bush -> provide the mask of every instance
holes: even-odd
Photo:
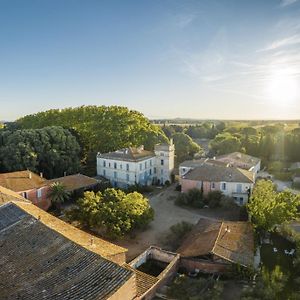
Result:
[[[273,174],[275,179],[281,180],[284,181],[288,181],[292,180],[292,173],[290,172],[274,172]]]
[[[177,186],[176,184],[175,191],[180,191],[181,193],[181,185],[179,183]]]
[[[272,173],[275,172],[281,172],[284,168],[284,164],[282,162],[278,161],[273,161],[275,162],[270,162],[268,165],[268,171]]]
[[[181,193],[177,198],[175,201],[175,204],[181,206],[185,205],[188,206],[199,208],[203,208],[204,206],[203,194],[201,190],[195,188],[190,190],[186,193]]]
[[[229,209],[233,209],[239,207],[236,203],[232,197],[226,196],[223,195],[220,201],[220,205],[222,208]]]
[[[170,227],[170,228],[166,235],[162,236],[162,242],[166,248],[171,251],[176,251],[179,247],[181,244],[187,233],[191,231],[193,227],[193,224],[183,221],[181,222],[176,224]]]
[[[166,180],[165,183],[166,186],[170,186],[170,181],[168,180]]]
[[[222,192],[220,191],[213,191],[209,192],[206,198],[207,203],[210,209],[211,208],[215,208],[220,207],[221,201],[224,196]]]
[[[149,186],[137,184],[133,184],[135,185],[128,186],[126,190],[124,190],[128,193],[134,192],[143,193],[148,193],[153,192],[154,189],[153,186]]]

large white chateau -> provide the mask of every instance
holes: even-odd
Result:
[[[131,147],[103,154],[99,153],[97,155],[97,175],[102,176],[110,180],[111,184],[116,187],[125,187],[136,184],[144,185],[159,184],[164,184],[168,181],[171,182],[171,175],[174,169],[174,154],[175,150],[173,142],[172,140],[169,144],[161,144],[155,145],[154,152],[145,150],[143,146],[137,148]]]

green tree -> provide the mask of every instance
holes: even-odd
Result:
[[[254,287],[248,288],[244,291],[241,297],[242,300],[252,300],[256,299],[267,300],[279,300],[283,299],[282,293],[287,280],[287,278],[280,269],[277,265],[273,271],[269,271],[264,266],[260,275],[262,277],[258,279]]]
[[[18,120],[17,123],[22,129],[36,129],[43,128],[47,126],[61,126],[65,128],[71,128],[77,132],[84,147],[84,152],[85,156],[90,152],[94,153],[99,152],[104,153],[126,147],[131,146],[137,146],[142,144],[150,150],[156,143],[169,141],[160,127],[153,124],[139,112],[120,106],[82,106],[75,108],[68,108],[60,110],[56,109],[46,111],[31,115],[28,115]]]
[[[224,132],[219,134],[211,141],[209,146],[213,153],[220,155],[238,151],[241,151],[242,146],[241,143],[240,139],[228,132]]]
[[[267,231],[274,230],[275,226],[281,224],[286,221],[290,221],[298,216],[298,207],[300,204],[299,195],[296,195],[287,190],[280,192],[276,192],[273,184],[271,181],[261,180],[256,183],[256,185],[251,196],[247,206],[248,212],[255,227],[259,230],[263,230]]]
[[[41,129],[33,129],[17,130],[13,131],[7,130],[0,131],[0,168],[2,172],[8,172],[20,170],[29,169],[35,172],[41,172],[48,178],[62,177],[64,173],[72,174],[77,172],[80,168],[80,156],[81,150],[76,138],[72,135],[70,131],[61,127],[52,126]]]
[[[203,151],[199,145],[194,142],[191,138],[191,137],[186,134],[182,133],[177,133],[173,135],[174,144],[175,146],[176,162],[179,163],[183,162],[185,160],[189,159],[193,159],[193,158],[195,154]]]
[[[141,194],[137,192],[129,193],[127,194],[120,190],[109,188],[102,193],[86,192],[83,198],[78,200],[78,209],[73,214],[73,216],[86,226],[100,230],[105,235],[111,237],[116,237],[121,236],[135,229],[144,228],[154,217],[154,211],[150,206],[148,200]]]
[[[58,211],[62,210],[61,209],[61,205],[70,198],[70,192],[68,192],[63,184],[59,182],[55,182],[50,185],[49,193],[48,196],[51,200],[52,205],[55,206]]]

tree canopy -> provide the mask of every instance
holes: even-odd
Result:
[[[218,155],[220,155],[228,153],[237,151],[241,151],[241,143],[240,139],[233,135],[228,132],[218,134],[215,138],[215,139],[210,142],[210,147],[213,152]]]
[[[82,106],[77,108],[55,109],[26,116],[16,121],[17,125],[24,129],[36,129],[51,125],[61,126],[65,128],[71,128],[78,133],[79,139],[83,145],[85,153],[92,152],[107,152],[130,146],[137,146],[143,144],[146,148],[151,150],[157,142],[168,142],[167,138],[159,126],[153,125],[143,114],[125,107],[117,106]]]
[[[128,194],[120,190],[109,188],[102,193],[98,192],[99,193],[89,192],[84,193],[84,197],[78,200],[78,208],[73,216],[88,227],[100,230],[104,235],[112,237],[121,236],[137,228],[141,228],[147,225],[154,218],[154,211],[150,206],[148,200],[141,194],[137,192],[128,193]]]
[[[182,133],[174,133],[173,137],[175,148],[176,159],[177,163],[183,162],[183,161],[188,159],[192,159],[196,153],[203,151],[200,146],[193,141],[191,137],[186,134]]]
[[[34,172],[41,172],[48,178],[60,177],[64,175],[64,171],[68,174],[72,174],[79,171],[80,165],[80,147],[75,137],[70,132],[70,131],[61,127],[52,126],[41,129],[30,129],[10,131],[11,130],[0,130],[0,170],[3,172],[8,172],[29,169]]]
[[[259,180],[256,184],[251,197],[247,206],[249,215],[251,216],[251,220],[256,228],[260,230],[270,231],[274,230],[275,226],[281,224],[286,221],[290,221],[298,216],[298,207],[300,204],[300,196],[296,195],[291,192],[287,190],[280,192],[276,191],[272,181],[268,180]]]

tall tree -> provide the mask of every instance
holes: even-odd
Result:
[[[0,168],[2,172],[8,172],[20,170],[29,169],[35,172],[42,172],[47,178],[51,178],[63,176],[64,172],[70,174],[77,173],[80,168],[80,155],[81,149],[75,137],[71,134],[69,130],[53,126],[34,130],[34,129],[10,131],[6,130],[0,132]]]
[[[251,197],[247,206],[249,214],[254,225],[258,230],[271,231],[278,225],[282,224],[283,222],[292,220],[298,216],[298,208],[300,204],[300,196],[294,194],[287,190],[281,192],[277,192],[272,182],[268,180],[259,180],[256,184]]]

